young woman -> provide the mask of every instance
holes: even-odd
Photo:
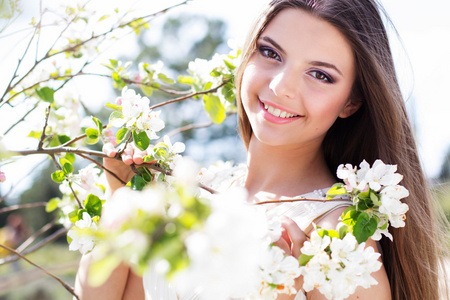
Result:
[[[405,228],[391,229],[394,242],[384,238],[378,244],[369,239],[368,244],[381,252],[383,265],[374,275],[379,284],[366,289],[359,288],[349,299],[439,299],[438,272],[439,261],[434,211],[420,164],[413,136],[397,81],[388,41],[377,3],[373,0],[273,0],[257,20],[243,48],[242,61],[236,75],[237,98],[239,110],[239,125],[241,136],[248,150],[247,171],[241,183],[249,192],[250,200],[255,202],[286,197],[290,198],[314,192],[319,195],[337,181],[335,174],[338,164],[347,163],[357,165],[364,159],[371,164],[378,158],[386,163],[398,165],[398,172],[404,175],[402,183],[411,193],[405,201],[409,207]],[[288,253],[297,257],[313,221],[323,227],[334,227],[348,203],[336,202],[305,206],[304,202],[286,203],[273,208],[287,217],[284,223],[285,233],[277,244]],[[124,265],[119,267],[105,284],[97,289],[87,286],[84,276],[90,259],[89,254],[82,259],[76,288],[84,300],[99,295],[104,299],[143,299],[146,291],[148,297],[162,297],[158,289],[170,294],[170,288],[148,280],[144,291],[141,280]],[[123,163],[105,159],[105,165],[114,171],[126,181],[133,175],[127,164],[135,163],[140,164],[145,153],[129,148],[122,155]],[[319,292],[313,291],[306,295],[308,299],[325,299]],[[121,185],[113,178],[108,179],[113,190]],[[116,151],[109,149],[106,154],[114,156]],[[172,294],[164,299],[176,299],[176,295]],[[181,299],[196,299],[188,296]]]

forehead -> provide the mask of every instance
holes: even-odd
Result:
[[[336,27],[324,20],[304,10],[300,9],[289,8],[281,11],[269,22],[260,37],[268,36],[279,44],[290,56],[297,55],[302,55],[306,60],[320,61],[324,61],[338,65],[343,69],[352,69],[354,64],[353,51],[350,44],[347,39]]]

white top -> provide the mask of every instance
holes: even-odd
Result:
[[[327,202],[318,202],[308,201],[288,202],[272,204],[265,204],[265,206],[270,213],[276,215],[284,215],[294,220],[302,230],[306,232],[310,231],[313,222],[317,222],[325,216],[338,208],[345,207],[352,205],[351,200],[334,200]],[[245,165],[240,165],[233,167],[226,163],[213,166],[208,170],[202,170],[202,174],[201,183],[219,192],[223,192],[232,186],[243,186],[245,181],[247,169]],[[146,300],[196,300],[198,295],[195,290],[186,295],[177,296],[174,288],[151,268],[144,275],[143,282]],[[318,190],[293,198],[322,199],[326,199],[326,193],[329,188]],[[301,292],[296,299],[305,299]]]

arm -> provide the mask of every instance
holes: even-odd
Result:
[[[76,278],[75,287],[76,292],[82,300],[99,299],[144,299],[144,292],[142,282],[142,278],[138,276],[131,271],[130,267],[122,263],[112,272],[106,282],[100,286],[96,287],[89,285],[88,278],[89,267],[94,258],[92,252],[82,256]],[[146,155],[146,152],[138,151],[129,144],[122,155],[122,160],[104,158],[104,166],[109,170],[115,174],[125,182],[128,182],[134,174],[130,166],[133,163],[140,164],[144,163],[142,157]],[[111,194],[124,185],[108,172],[106,174]],[[116,150],[112,144],[105,144],[103,151],[110,157],[116,156]]]

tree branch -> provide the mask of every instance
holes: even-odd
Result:
[[[301,198],[296,198],[292,199],[279,199],[275,200],[263,201],[254,203],[252,203],[256,205],[273,204],[288,203],[304,201],[317,202],[328,202],[337,201],[348,200],[346,199],[335,199],[337,198],[331,199],[319,199]]]
[[[57,220],[53,220],[45,225],[40,229],[34,233],[34,234],[29,237],[18,247],[17,247],[16,251],[20,253],[22,252],[40,236],[50,229],[56,224]]]
[[[57,231],[32,247],[31,247],[20,254],[25,255],[31,253],[38,250],[43,247],[57,239],[61,236],[66,234],[68,230],[65,228],[61,228],[61,229]],[[9,263],[16,261],[20,259],[20,257],[16,255],[12,255],[2,259],[0,259],[0,266],[4,264]]]
[[[92,162],[101,168],[106,171],[113,176],[121,183],[124,185],[128,184],[125,182],[120,178],[113,172],[111,171],[103,165],[99,163],[95,160],[91,158],[86,156],[87,155],[77,153],[77,155],[86,159]]]
[[[152,106],[151,105],[150,109],[154,109],[160,107],[173,103],[178,102],[191,98],[195,96],[211,93],[217,92],[218,89],[223,86],[228,82],[226,81],[215,87],[208,90],[192,93],[181,97],[172,99]]]
[[[41,150],[43,146],[44,141],[46,137],[45,131],[48,124],[49,115],[50,115],[51,106],[50,104],[47,108],[46,112],[46,116],[45,121],[42,132],[38,146],[38,149]]]
[[[47,202],[35,202],[37,203],[24,204],[18,205],[14,205],[0,209],[0,214],[5,213],[11,211],[28,208],[40,207],[48,205],[47,204]]]
[[[15,254],[29,263],[37,268],[41,270],[48,275],[56,280],[68,291],[77,299],[79,299],[78,295],[75,292],[73,287],[72,287],[57,276],[53,274],[44,268],[31,261],[27,258],[15,250],[11,248],[4,245],[0,244],[0,247],[5,249]]]

